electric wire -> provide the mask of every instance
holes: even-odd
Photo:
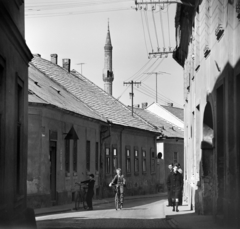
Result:
[[[126,89],[121,93],[119,97],[117,97],[117,99],[118,101],[127,90],[130,86],[131,85],[127,85]]]
[[[167,15],[168,29],[169,43],[169,47],[171,47],[171,42],[170,35],[170,31],[169,18],[169,7],[167,7]]]
[[[158,92],[158,96],[159,96],[163,97],[161,98],[169,102],[171,102],[180,106],[181,107],[183,106],[169,98]],[[142,84],[142,88],[148,88],[150,90],[154,91],[156,95],[156,91],[149,87],[147,84],[143,83]]]
[[[132,76],[126,79],[126,81],[130,80],[131,78],[135,78],[133,77],[138,74],[143,68],[144,70],[144,68],[152,59],[151,57],[145,64],[145,65],[140,68],[142,69],[140,69]]]
[[[160,23],[162,34],[163,44],[164,49],[165,47],[165,43],[164,30],[162,16],[161,8],[159,12],[160,16]]]
[[[100,10],[84,11],[71,12],[65,13],[59,13],[43,14],[25,14],[26,17],[31,18],[38,18],[47,17],[64,16],[68,16],[84,14],[90,14],[94,13],[111,12],[116,11],[131,10],[128,8],[115,8],[113,9]]]
[[[145,18],[148,32],[150,42],[152,50],[153,50],[153,47],[150,33],[149,29],[149,25],[148,20],[147,11],[144,11]]]
[[[152,16],[154,25],[154,29],[157,43],[158,49],[159,49],[158,35],[157,32],[155,19],[154,14],[152,9]]]
[[[149,70],[159,59],[160,58],[157,59],[148,67],[146,71],[150,71]],[[141,74],[134,78],[136,79],[133,80],[139,80],[140,82],[140,80],[144,74],[143,72],[142,74]]]
[[[148,56],[148,50],[147,45],[145,32],[143,19],[142,12],[141,10],[141,18],[143,30],[144,36],[145,46],[147,54]]]

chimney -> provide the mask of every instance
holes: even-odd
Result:
[[[70,72],[70,64],[71,60],[69,59],[64,59],[62,60],[63,66],[63,68],[69,72]]]
[[[168,106],[173,107],[173,103],[168,103]]]
[[[50,55],[51,57],[51,62],[55,64],[57,64],[58,59],[58,55],[56,54],[52,54]]]
[[[147,108],[148,104],[147,102],[143,103],[142,104],[142,109],[143,109]]]

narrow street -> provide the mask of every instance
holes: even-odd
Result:
[[[38,229],[53,228],[117,228],[157,228],[162,229],[167,228],[171,228],[165,219],[164,206],[163,207],[164,201],[158,198],[148,198],[144,199],[126,200],[123,209],[116,211],[114,207],[114,203],[105,204],[94,206],[94,211],[85,211],[81,210],[62,213],[36,217],[37,225]]]

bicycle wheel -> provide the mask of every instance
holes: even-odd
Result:
[[[118,209],[119,201],[118,196],[118,192],[116,192],[115,197],[115,207],[117,211]]]

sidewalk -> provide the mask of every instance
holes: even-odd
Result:
[[[213,216],[209,215],[200,215],[196,214],[193,210],[190,210],[190,207],[188,207],[187,203],[183,203],[183,206],[179,206],[179,212],[174,212],[172,211],[172,207],[167,207],[168,202],[166,201],[165,200],[164,206],[166,218],[171,226],[172,228],[185,229],[228,229],[231,227],[224,225],[224,224],[221,219],[214,220]]]
[[[47,207],[45,208],[40,208],[34,209],[35,215],[36,216],[51,214],[55,213],[66,212],[71,211],[74,207],[74,202],[71,202],[73,203],[63,205]],[[148,198],[159,197],[166,197],[167,199],[167,193],[156,193],[158,194],[145,195],[129,196],[125,196],[124,198],[125,200],[134,199]],[[93,206],[109,203],[114,202],[114,197],[110,197],[112,198],[98,199],[93,199]]]

